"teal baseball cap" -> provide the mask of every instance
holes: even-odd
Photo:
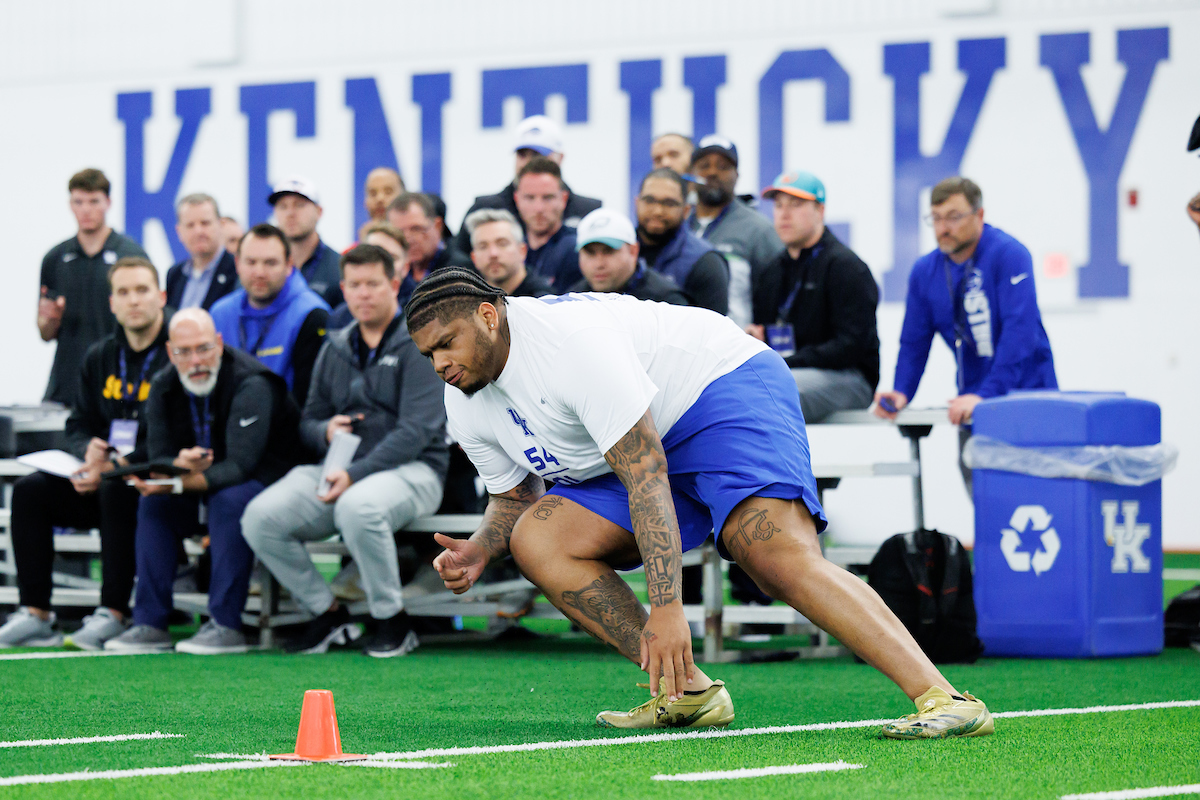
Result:
[[[810,199],[822,204],[825,202],[825,188],[821,180],[811,173],[805,172],[786,172],[779,175],[770,186],[761,192],[763,199],[770,199],[777,193],[786,193],[802,199]]]

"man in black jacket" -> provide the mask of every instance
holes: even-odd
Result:
[[[797,383],[805,422],[816,422],[836,410],[868,408],[879,378],[879,341],[876,323],[878,287],[867,266],[824,226],[825,189],[821,181],[809,173],[783,173],[763,193],[764,199],[773,199],[775,228],[786,248],[763,272],[753,290],[754,323],[746,331],[767,343],[784,357]]]
[[[132,652],[172,649],[166,624],[171,610],[178,537],[197,533],[206,522],[212,560],[208,607],[210,619],[192,638],[177,643],[177,651],[201,654],[245,652],[249,646],[240,629],[254,555],[242,536],[240,520],[247,503],[267,486],[282,477],[298,460],[298,411],[283,379],[250,356],[233,348],[225,348],[208,312],[193,308],[176,313],[169,326],[168,352],[174,368],[161,371],[153,381],[146,405],[147,449],[150,463],[172,462],[187,473],[170,480],[151,471],[155,484],[134,476],[130,481],[142,495],[137,512],[137,585],[133,627],[105,644],[105,650]]]
[[[178,310],[193,307],[198,307],[208,310],[218,300],[238,288],[238,280],[234,255],[224,247],[221,219],[215,199],[205,194],[192,194],[181,198],[177,205],[177,233],[190,257],[174,265],[168,270],[165,281],[168,306]]]
[[[399,284],[391,255],[375,245],[360,245],[341,256],[342,288],[355,323],[329,335],[317,361],[300,426],[301,437],[310,450],[326,454],[342,434],[359,436],[352,462],[335,464],[322,481],[323,466],[298,466],[252,501],[242,517],[242,531],[256,554],[294,598],[315,616],[301,636],[286,646],[292,652],[321,653],[332,644],[350,644],[360,633],[309,558],[303,542],[341,534],[358,567],[377,631],[363,651],[373,657],[401,656],[419,644],[403,604],[394,533],[415,518],[434,513],[440,505],[448,462],[442,382],[409,337],[396,297]]]
[[[50,607],[54,553],[53,527],[58,526],[101,530],[102,603],[73,636],[74,645],[93,651],[126,629],[135,571],[134,546],[138,493],[118,480],[100,480],[114,465],[146,461],[146,430],[141,418],[153,375],[167,364],[164,300],[155,267],[144,258],[128,257],[119,260],[109,269],[110,307],[120,327],[91,347],[84,358],[76,400],[66,424],[67,451],[85,463],[71,479],[40,472],[23,477],[13,486],[11,530],[21,607],[0,630],[0,647],[58,645],[63,637],[52,629],[56,618]]]
[[[561,128],[555,121],[541,114],[525,118],[518,127],[514,151],[515,155],[514,177],[518,175],[530,160],[538,156],[549,158],[561,167],[564,156],[563,140]],[[521,220],[516,201],[517,177],[512,182],[497,194],[476,197],[467,214],[483,208],[504,209]],[[574,228],[584,216],[601,206],[600,200],[575,194],[564,182],[563,187],[567,194],[565,209],[562,215],[562,224]],[[465,255],[471,253],[470,234],[464,223],[456,238],[454,247]]]
[[[610,292],[627,294],[641,300],[664,302],[677,305],[689,305],[687,296],[671,278],[652,269],[639,256],[639,244],[632,222],[620,212],[602,208],[589,213],[581,222],[577,234],[577,245],[583,279],[570,288],[570,292]]]

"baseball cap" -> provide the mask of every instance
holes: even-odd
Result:
[[[632,222],[623,214],[612,209],[599,208],[586,215],[580,222],[577,228],[576,251],[582,250],[588,243],[599,242],[617,250],[626,244],[636,244],[638,240]]]
[[[563,151],[562,136],[562,131],[559,125],[553,120],[543,115],[536,115],[525,118],[517,127],[516,144],[513,150],[530,149],[544,155]]]
[[[825,200],[825,187],[819,178],[809,172],[785,172],[776,178],[770,187],[765,188],[762,192],[763,199],[770,199],[775,193],[786,193],[802,199],[810,199],[823,204]]]
[[[266,199],[271,206],[275,205],[283,194],[295,194],[309,200],[315,204],[320,205],[319,195],[314,184],[306,178],[299,176],[291,176],[273,185],[272,193]]]
[[[691,156],[691,163],[695,164],[701,157],[709,153],[717,153],[731,160],[734,166],[738,167],[738,155],[736,146],[728,139],[717,134],[710,134],[699,140]]]

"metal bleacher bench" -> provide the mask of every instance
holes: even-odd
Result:
[[[846,652],[798,612],[786,606],[725,605],[723,563],[711,543],[684,555],[684,566],[703,564],[703,604],[684,606],[688,621],[705,624],[703,662],[734,661],[740,653],[724,649],[723,627],[727,623],[763,623],[788,625],[791,632],[812,637],[812,645],[794,650],[803,657],[827,656]],[[413,615],[449,617],[505,617],[564,618],[550,603],[530,603],[537,589],[523,577],[478,585],[462,595],[405,585],[405,606]],[[914,511],[918,527],[924,522],[919,441],[937,424],[948,424],[945,410],[904,410],[894,423],[874,417],[869,411],[836,412],[818,425],[892,425],[910,441],[911,461],[858,464],[813,464],[819,491],[835,488],[844,477],[905,476],[912,478]],[[245,623],[259,628],[263,646],[272,645],[274,628],[307,620],[308,615],[280,601],[277,584],[263,569],[260,596],[251,596],[243,616]],[[57,585],[52,596],[53,605],[93,607],[99,603],[99,587],[93,581],[55,574]],[[421,518],[406,527],[405,532],[468,535],[478,528],[480,515],[444,515]],[[55,536],[55,550],[60,553],[99,553],[100,537],[94,532]],[[843,567],[863,566],[871,560],[876,547],[826,547],[826,557]],[[9,531],[10,509],[0,507],[0,575],[14,576]],[[307,544],[310,555],[329,558],[349,555],[344,544],[336,538]],[[177,609],[201,613],[206,609],[207,596],[196,593],[177,593],[174,599]],[[9,480],[32,471],[13,459],[0,459],[0,479]],[[18,602],[16,586],[0,586],[0,604],[13,605]]]

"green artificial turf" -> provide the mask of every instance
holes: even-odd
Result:
[[[328,688],[335,694],[344,750],[363,753],[627,736],[595,727],[593,715],[602,708],[628,708],[644,700],[637,669],[589,640],[548,640],[487,645],[426,645],[408,657],[377,661],[349,651],[299,658],[270,652],[210,658],[178,655],[0,662],[0,741],[161,731],[186,735],[181,739],[0,749],[0,776],[208,763],[197,754],[289,752],[294,743],[304,689]],[[426,759],[455,767],[419,770],[326,765],[0,788],[2,796],[63,798],[120,797],[540,797],[868,797],[918,794],[945,797],[1057,797],[1061,794],[1200,782],[1200,707],[1067,716],[999,719],[992,737],[936,742],[897,742],[877,739],[874,727],[518,753],[439,756]],[[1200,699],[1200,653],[1172,649],[1157,657],[1101,660],[989,660],[943,668],[951,682],[986,699],[993,712]],[[846,659],[713,666],[708,673],[727,681],[738,711],[732,729],[892,717],[909,712],[910,703],[879,672]],[[652,782],[655,774],[840,761],[864,765],[853,771],[684,784]]]

